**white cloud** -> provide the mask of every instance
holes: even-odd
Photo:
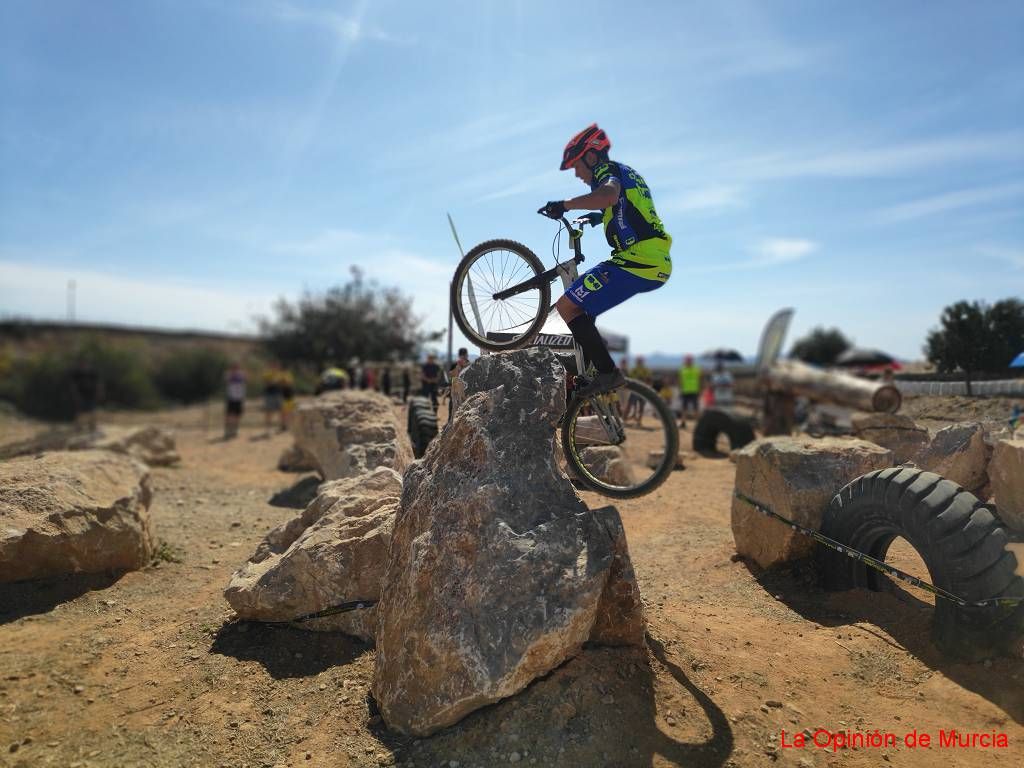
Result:
[[[815,242],[804,239],[770,238],[761,241],[755,250],[759,257],[766,265],[784,263],[800,260],[814,252],[818,247]]]
[[[702,213],[711,214],[746,206],[746,200],[740,187],[734,185],[716,184],[692,190],[677,196],[671,197],[664,203],[658,203],[658,210],[663,213]]]
[[[205,284],[193,284],[158,278],[144,279],[71,267],[42,267],[18,262],[0,261],[0,305],[6,315],[42,318],[60,318],[66,316],[68,280],[75,280],[76,317],[79,321],[112,322],[137,325],[239,332],[255,331],[254,315],[267,315],[277,296],[252,291],[228,290]]]
[[[699,274],[721,272],[735,272],[762,269],[788,264],[802,260],[818,250],[818,244],[812,240],[792,238],[766,238],[750,249],[753,257],[745,260],[720,263],[713,263],[683,268],[684,273]]]
[[[301,7],[285,0],[280,0],[269,6],[269,11],[273,17],[285,22],[311,25],[326,30],[342,41],[349,43],[355,43],[365,40],[390,43],[399,43],[406,42],[364,22],[366,2],[358,3],[354,12],[349,15],[334,11]]]
[[[997,133],[949,137],[936,139],[866,147],[788,151],[739,160],[732,171],[746,178],[842,177],[890,177],[926,169],[986,159],[1018,159],[1024,156],[1024,133]]]
[[[1008,199],[1024,195],[1024,183],[1014,183],[990,187],[960,190],[911,201],[890,207],[878,212],[877,219],[884,223],[901,222]]]
[[[974,249],[978,254],[988,258],[996,259],[1005,263],[1014,269],[1024,270],[1024,248],[1018,247],[1014,248],[1002,246],[990,245],[979,245]]]

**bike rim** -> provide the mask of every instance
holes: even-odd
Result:
[[[567,462],[585,484],[600,492],[625,496],[642,493],[659,485],[675,465],[679,440],[673,440],[674,421],[667,422],[663,410],[655,401],[658,396],[652,391],[625,388],[590,399],[575,409],[567,431],[567,448],[575,458],[566,457]],[[605,424],[610,413],[613,421],[611,429]]]
[[[534,265],[517,252],[506,248],[494,248],[482,252],[466,266],[461,275],[456,294],[457,309],[471,332],[480,339],[494,341],[491,335],[509,335],[516,339],[524,334],[547,307],[541,307],[544,297],[540,288],[534,288],[504,300],[494,300],[492,295],[531,278],[538,274]]]

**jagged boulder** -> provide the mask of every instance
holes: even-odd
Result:
[[[313,459],[308,456],[298,445],[294,444],[283,451],[278,461],[278,469],[285,472],[298,472],[317,471],[317,466]]]
[[[653,450],[648,452],[646,462],[646,466],[651,469],[656,469],[660,467],[664,458],[665,450]],[[673,469],[676,470],[685,470],[684,455],[681,450],[676,456],[676,460]]]
[[[893,451],[893,459],[896,464],[915,462],[921,453],[929,444],[931,439],[927,428],[919,426],[908,416],[901,414],[877,413],[856,413],[850,418],[854,436],[869,441]]]
[[[1024,534],[1024,440],[1015,440],[1001,440],[997,442],[988,469],[988,474],[991,479],[992,489],[999,516],[1007,526]]]
[[[322,484],[317,497],[301,515],[269,532],[252,558],[235,573],[224,595],[240,618],[258,621],[285,621],[343,603],[377,600],[402,484],[400,476],[392,469],[380,467],[369,473]],[[340,631],[369,640],[374,639],[375,609],[371,606],[296,624],[303,629]]]
[[[312,460],[323,478],[329,480],[356,476],[384,465],[401,473],[413,462],[412,448],[406,430],[390,400],[378,392],[355,390],[327,392],[311,401],[302,403],[295,410],[290,424],[296,444],[303,453]]]
[[[151,466],[168,466],[180,462],[173,435],[154,426],[135,427],[107,425],[93,432],[83,432],[75,429],[63,428],[50,429],[26,440],[4,446],[0,450],[0,459],[56,451],[87,450],[106,450],[129,455]]]
[[[0,463],[0,583],[80,573],[118,572],[141,568],[149,562],[153,549],[148,510],[151,499],[148,469],[130,456],[106,451],[89,450],[72,452],[54,452],[32,457],[21,457]]]
[[[922,468],[952,481],[983,499],[988,499],[988,467],[993,449],[984,426],[974,421],[946,427],[936,432],[931,442],[921,453],[916,462]]]
[[[579,450],[579,457],[583,464],[591,473],[605,482],[618,485],[627,486],[635,483],[632,470],[627,458],[619,446],[610,445],[602,446],[589,446]]]
[[[373,693],[387,725],[401,732],[426,735],[454,723],[472,711],[508,697],[579,652],[584,641],[639,645],[644,637],[641,604],[618,512],[612,507],[589,511],[557,468],[552,444],[556,423],[565,408],[564,371],[549,350],[536,348],[481,357],[460,373],[466,398],[450,424],[406,474],[378,608],[377,647]]]
[[[735,490],[765,505],[788,519],[813,529],[819,529],[824,512],[835,493],[856,477],[871,471],[893,466],[893,455],[890,450],[865,440],[833,437],[820,438],[778,436],[760,439],[733,453],[736,458]],[[745,501],[734,496],[731,511],[731,522],[737,553],[766,569],[812,554],[815,544],[812,540],[780,522],[764,516]]]

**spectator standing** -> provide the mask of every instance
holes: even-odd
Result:
[[[265,433],[268,437],[275,418],[280,419],[282,414],[283,402],[281,374],[281,365],[274,360],[263,373],[263,400],[265,420]]]
[[[630,377],[650,386],[652,383],[652,375],[650,370],[646,366],[643,356],[638,356],[635,364],[630,373]],[[638,426],[642,424],[643,413],[645,409],[645,401],[637,395],[631,394],[627,405],[626,420],[631,416],[635,416]]]
[[[318,395],[326,391],[345,390],[349,385],[349,375],[346,370],[338,367],[329,367],[322,372],[315,390],[315,394]]]
[[[84,355],[80,353],[69,373],[71,393],[75,413],[74,415],[76,429],[92,432],[97,431],[97,424],[96,411],[98,403],[102,396],[102,380],[97,370]]]
[[[381,378],[381,391],[385,396],[390,397],[391,393],[391,373],[390,366],[386,366],[382,369]]]
[[[733,378],[731,373],[726,369],[722,360],[718,360],[715,366],[715,370],[711,377],[711,384],[714,405],[727,407],[732,405],[734,401],[733,394]]]
[[[403,366],[402,373],[402,397],[403,403],[407,402],[411,387],[411,377],[409,369],[407,366]]]
[[[467,348],[459,348],[456,359],[453,363],[449,371],[450,378],[453,379],[458,376],[465,367],[469,365],[470,362]]]
[[[238,362],[233,362],[225,375],[225,394],[226,402],[224,436],[225,441],[237,436],[241,418],[243,413],[246,394],[246,377]]]
[[[294,378],[291,372],[282,368],[280,371],[280,386],[281,390],[282,404],[279,430],[286,431],[289,425],[291,414],[294,410],[295,406]]]
[[[693,355],[686,355],[679,370],[679,382],[681,401],[681,428],[686,430],[686,418],[687,412],[692,410],[695,419],[699,410],[699,398],[702,382],[702,369],[694,363]]]
[[[436,355],[432,354],[428,354],[426,362],[422,365],[421,372],[421,395],[430,397],[435,411],[438,409],[438,389],[441,371],[441,367],[436,363]]]

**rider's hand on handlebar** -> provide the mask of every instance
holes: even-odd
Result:
[[[584,220],[595,228],[603,222],[603,212],[593,211],[581,217],[581,220]]]
[[[564,201],[549,201],[546,205],[541,208],[537,212],[550,218],[556,220],[560,219],[566,212]]]

